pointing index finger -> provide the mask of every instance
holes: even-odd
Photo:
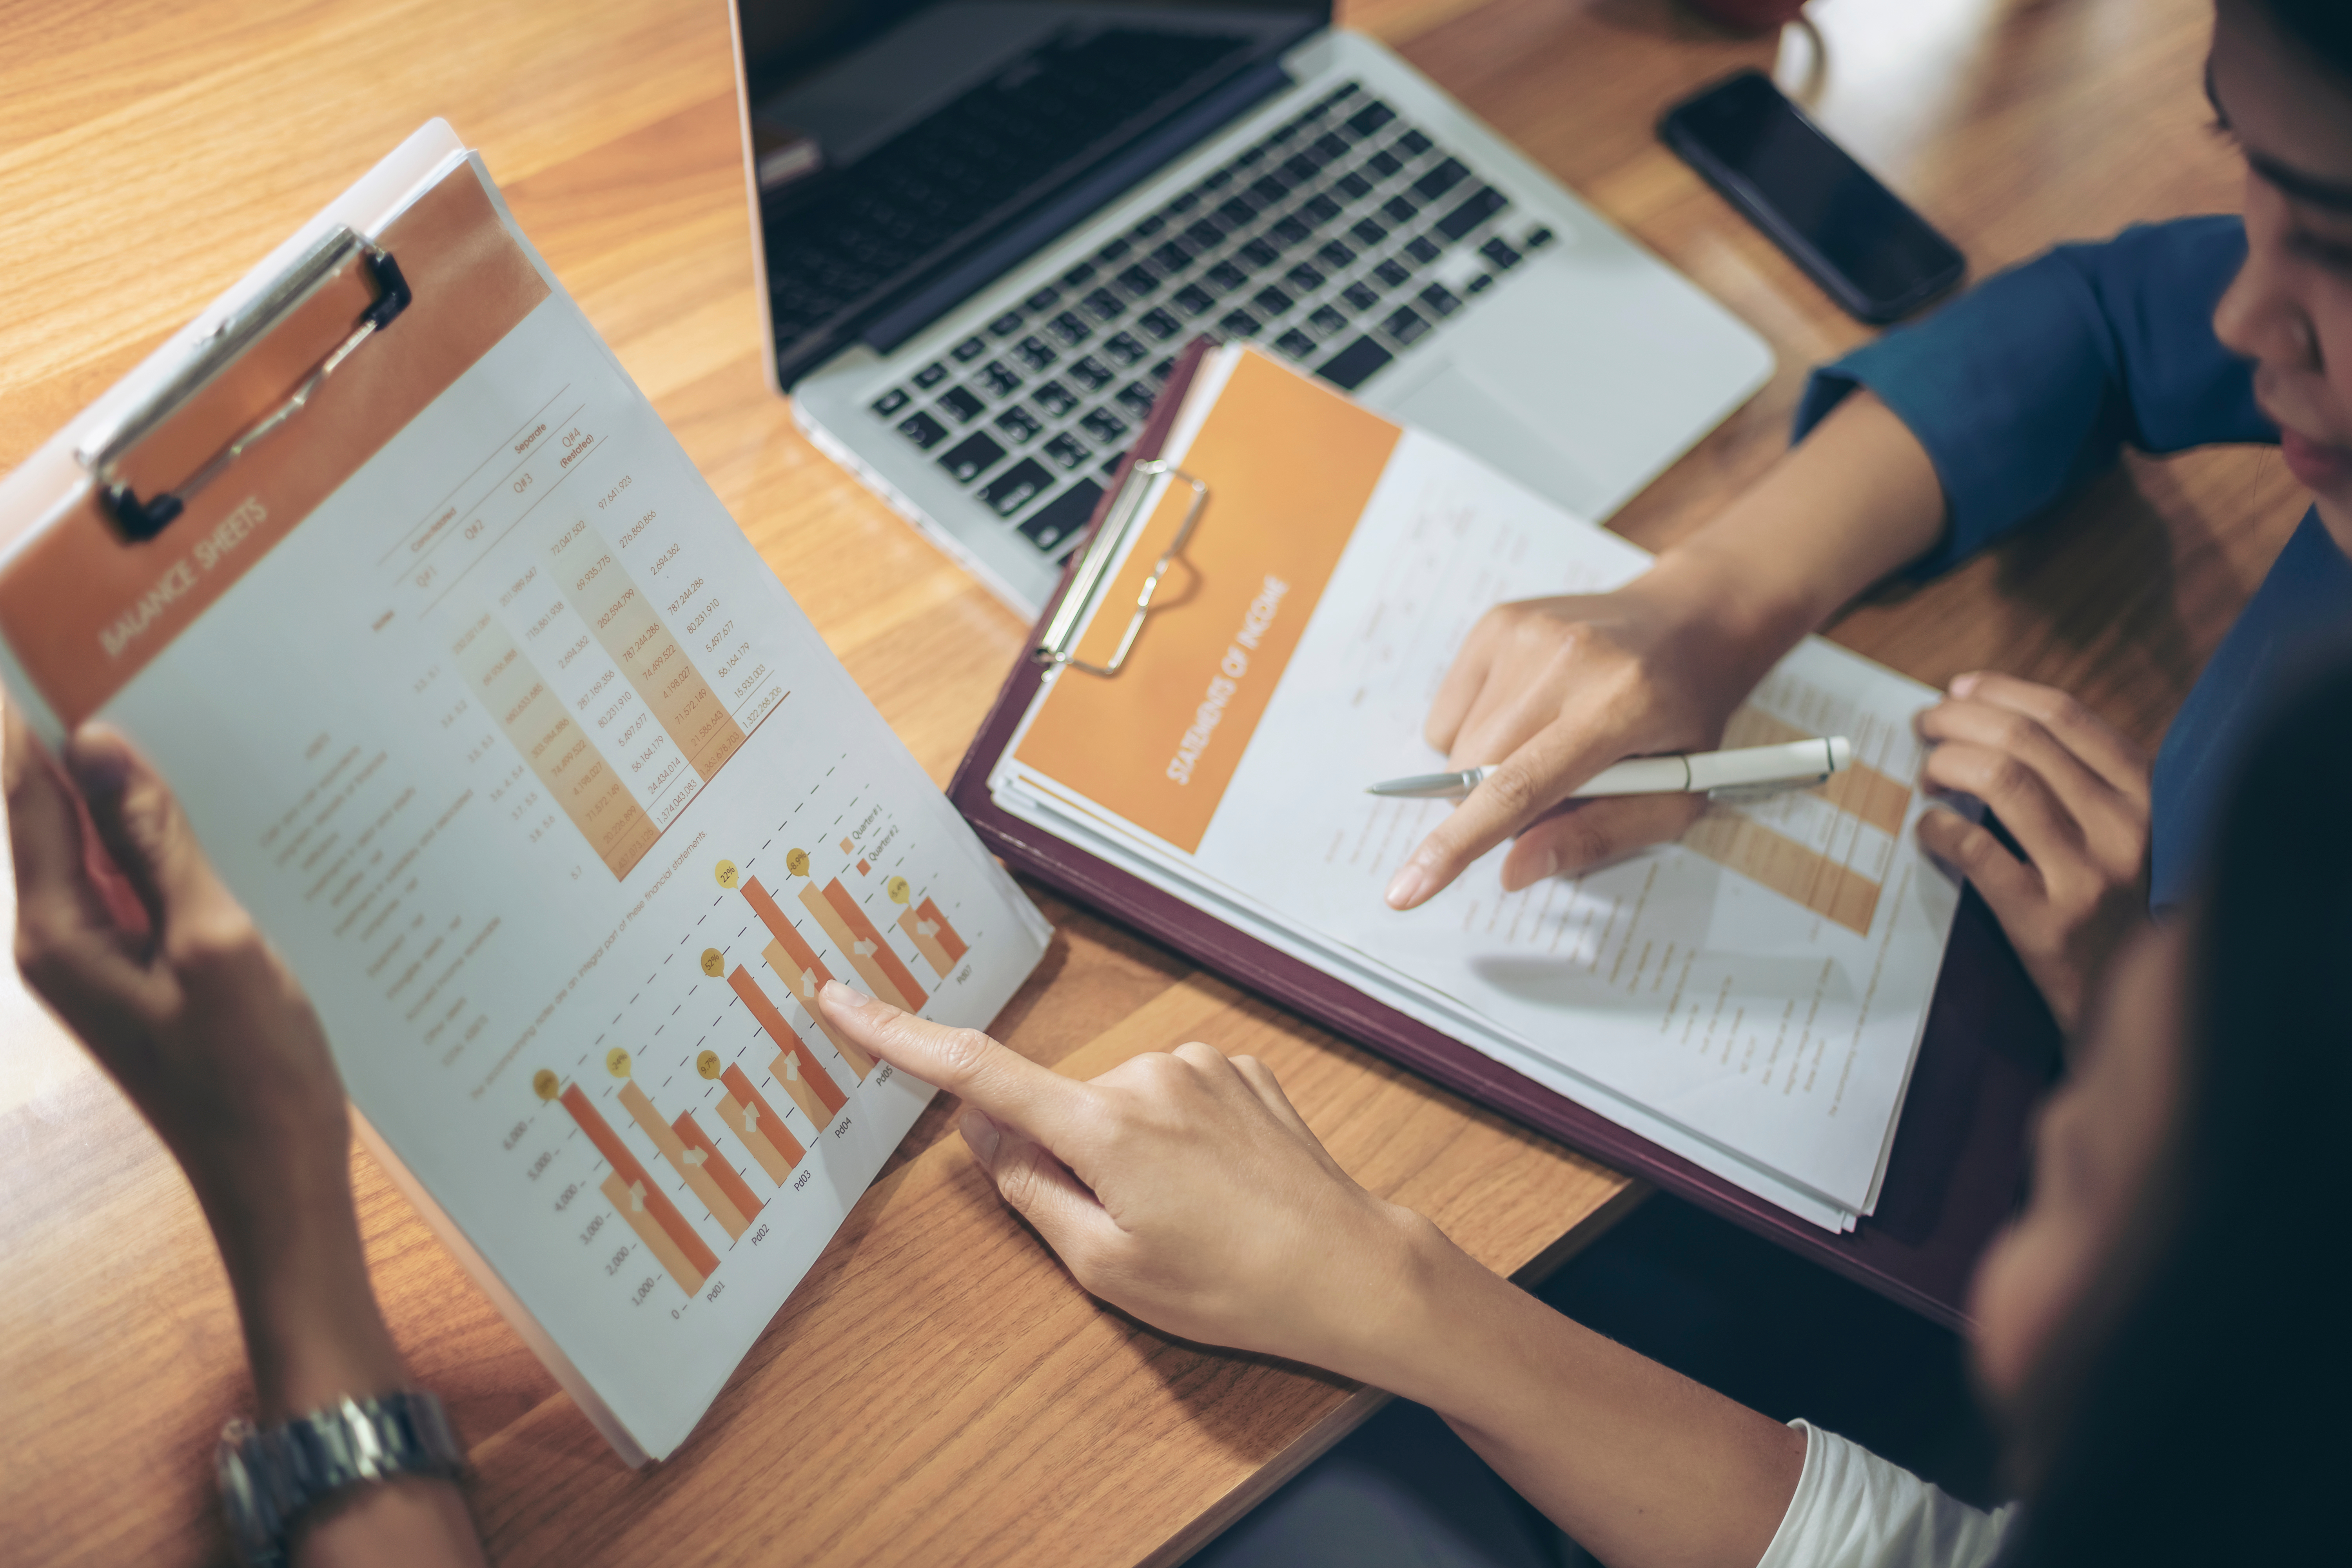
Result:
[[[1087,1087],[1027,1059],[976,1029],[958,1028],[912,1016],[836,981],[827,981],[815,998],[829,1023],[890,1066],[953,1094],[998,1121],[1008,1123],[1066,1160],[1062,1148],[1081,1120],[1089,1098]]]
[[[1613,734],[1593,731],[1578,720],[1559,720],[1506,758],[1423,842],[1390,883],[1385,899],[1394,909],[1410,910],[1444,889],[1482,855],[1528,825],[1538,813],[1565,798],[1569,791],[1624,752],[1622,742]]]

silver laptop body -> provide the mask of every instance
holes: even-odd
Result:
[[[1446,437],[1561,504],[1597,521],[1614,510],[1766,382],[1774,358],[1759,335],[1583,205],[1396,57],[1313,7],[903,1],[815,75],[775,85],[753,64],[781,7],[738,0],[738,60],[771,378],[810,437],[1024,616],[1040,610],[1178,352],[1195,335],[1246,336],[1399,419]],[[1084,69],[1054,103],[1082,133],[1119,111],[1118,96],[1087,92],[1101,78],[1151,84],[1286,27],[1250,79],[1179,105],[1172,132],[1140,138],[1011,220],[978,226],[955,204],[989,198],[993,157],[1034,126],[1000,131],[1002,94]],[[824,186],[863,157],[887,184]],[[785,29],[851,1],[783,6]],[[893,240],[934,247],[927,268],[907,268]],[[896,284],[841,305],[867,284],[866,260]]]

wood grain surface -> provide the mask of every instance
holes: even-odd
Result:
[[[946,779],[1026,627],[805,443],[763,385],[723,0],[601,0],[479,5],[447,0],[0,0],[0,466],[13,465],[424,118],[442,114],[483,152],[520,219],[852,673],[936,779]],[[1309,1371],[1175,1344],[1087,1300],[978,1178],[935,1105],[677,1458],[644,1475],[625,1471],[369,1161],[353,1163],[375,1279],[417,1380],[446,1397],[475,1457],[472,1503],[499,1562],[1128,1563],[1177,1561],[1371,1408],[1370,1396]],[[1390,42],[1558,175],[1760,329],[1781,355],[1770,386],[1615,520],[1653,549],[1692,527],[1779,452],[1806,367],[1864,336],[1654,140],[1658,111],[1716,74],[1763,64],[1990,271],[2058,240],[2235,203],[2235,162],[2206,132],[2198,80],[2210,13],[2203,0],[1816,0],[1817,36],[1735,39],[1657,0],[1361,0],[1341,16]],[[249,1396],[227,1290],[185,1184],[136,1115],[9,975],[0,1003],[0,1537],[16,1561],[165,1563],[224,1558],[207,1478],[211,1438]],[[2034,534],[1926,586],[1866,601],[1835,628],[1844,643],[1931,683],[1983,665],[2065,685],[2152,744],[2305,505],[2273,454],[2230,450],[2126,466]],[[1495,1268],[1532,1275],[1592,1237],[1640,1194],[1628,1182],[1229,989],[1090,915],[1043,900],[1061,933],[998,1029],[1019,1050],[1078,1074],[1196,1037],[1266,1058],[1339,1158],[1373,1187],[1424,1210]]]

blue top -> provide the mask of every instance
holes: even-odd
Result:
[[[2221,345],[2211,328],[2212,310],[2246,257],[2242,221],[2215,216],[2130,229],[2106,243],[2066,246],[1989,280],[1921,322],[1889,333],[1814,374],[1798,407],[1799,440],[1855,385],[1868,386],[1922,441],[1939,476],[1948,511],[1945,539],[1911,570],[1931,575],[2032,521],[2116,460],[2123,445],[2158,455],[2211,443],[2277,442],[2277,431],[2253,404],[2251,366]],[[2192,888],[2209,818],[2253,724],[2294,673],[2352,626],[2352,567],[2313,510],[2307,514],[2192,689],[2168,731],[2153,770],[2152,902],[2158,910],[2179,903]]]

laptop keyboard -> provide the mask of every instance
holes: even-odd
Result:
[[[1339,88],[1036,292],[870,405],[871,411],[973,492],[1042,554],[1065,561],[1188,340],[1202,333],[1257,340],[1347,391],[1411,350],[1444,321],[1554,237],[1549,227],[1515,223],[1507,197],[1390,107],[1352,81]]]

